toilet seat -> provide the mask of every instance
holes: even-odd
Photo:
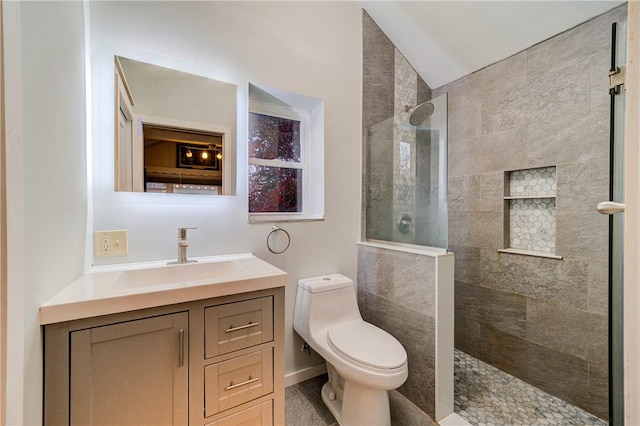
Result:
[[[392,335],[373,325],[364,321],[353,321],[328,329],[327,334],[327,339],[329,346],[340,354],[355,362],[371,367],[388,370],[399,368],[406,364],[407,356],[403,347]]]

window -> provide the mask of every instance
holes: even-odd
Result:
[[[249,95],[250,101],[248,123],[248,201],[249,219],[253,222],[281,220],[299,220],[322,219],[324,203],[323,118],[323,102],[317,99],[272,89],[259,88],[250,84]]]
[[[304,146],[306,142],[306,120],[273,115],[249,112],[249,213],[303,213],[303,186],[306,180],[306,150]]]

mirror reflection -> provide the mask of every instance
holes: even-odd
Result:
[[[233,138],[236,120],[236,86],[231,84],[122,57],[115,56],[116,97],[115,102],[116,134],[115,147],[115,190],[120,191],[205,194],[212,195],[229,195],[235,193],[232,185],[234,169],[233,154]]]

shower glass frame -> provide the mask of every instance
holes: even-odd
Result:
[[[447,181],[448,177],[447,134],[447,112],[448,98],[446,93],[419,105],[406,107],[404,111],[375,124],[365,129],[365,237],[367,241],[444,252],[448,250],[448,224]],[[411,125],[410,120],[414,112],[424,112],[426,104],[433,104],[433,113],[417,125]]]
[[[609,333],[609,421],[612,426],[624,425],[624,346],[623,338],[624,274],[624,211],[609,216],[609,303],[608,307]],[[610,180],[609,201],[624,203],[624,163],[625,141],[624,137],[626,102],[625,90],[610,89],[610,96]],[[619,66],[626,64],[627,32],[627,19],[612,24],[612,44],[610,72],[616,72]]]

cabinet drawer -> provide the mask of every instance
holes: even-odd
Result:
[[[273,392],[273,349],[269,348],[264,350],[205,367],[205,417],[207,417]]]
[[[246,426],[273,426],[273,401],[268,401],[258,405],[254,406],[214,422],[206,424],[206,426],[237,426],[241,425]]]
[[[273,297],[260,298],[205,308],[205,357],[208,358],[264,343],[273,340]]]

